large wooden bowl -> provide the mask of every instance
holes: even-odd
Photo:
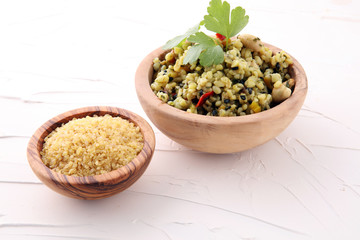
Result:
[[[186,112],[172,107],[158,99],[150,88],[153,74],[153,59],[165,53],[163,49],[158,48],[145,57],[138,67],[135,77],[135,84],[138,98],[144,110],[149,118],[160,131],[176,142],[193,149],[205,152],[216,153],[228,153],[237,152],[249,149],[264,143],[277,136],[288,126],[298,113],[304,102],[308,87],[306,75],[303,68],[295,58],[291,56],[294,62],[290,70],[290,74],[295,80],[295,87],[291,97],[275,107],[266,111],[250,115],[233,117],[223,117],[205,116]],[[264,44],[275,53],[281,50],[269,44]]]
[[[141,117],[127,110],[114,107],[98,106],[93,107],[87,107],[73,110],[59,115],[51,119],[45,123],[34,133],[29,142],[27,150],[27,155],[28,161],[33,171],[40,180],[51,189],[59,193],[72,198],[83,199],[98,199],[108,197],[120,192],[126,189],[134,183],[145,171],[152,158],[155,146],[155,138],[154,133],[150,125]],[[68,122],[74,118],[81,118],[94,115],[101,116],[108,114],[115,117],[120,117],[134,123],[140,128],[144,141],[144,146],[141,152],[130,162],[126,165],[116,170],[104,174],[84,177],[78,177],[61,174],[50,169],[42,162],[40,152],[43,146],[44,138],[55,129],[63,124]]]

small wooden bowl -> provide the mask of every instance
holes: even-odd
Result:
[[[27,157],[30,165],[33,171],[40,180],[51,189],[59,193],[72,198],[83,199],[99,199],[109,197],[126,189],[130,186],[143,174],[151,160],[155,147],[155,138],[154,133],[150,125],[141,117],[127,110],[114,107],[102,106],[97,106],[93,107],[88,107],[72,110],[57,116],[49,120],[38,129],[30,139],[27,149]],[[120,117],[134,123],[140,128],[144,141],[144,146],[141,152],[130,162],[126,165],[116,170],[104,174],[92,176],[80,177],[65,175],[54,171],[49,168],[42,162],[40,153],[43,147],[44,138],[55,129],[63,124],[68,122],[74,118],[81,118],[94,115],[101,116],[108,114],[115,117]]]
[[[249,149],[264,143],[280,134],[292,121],[299,111],[305,99],[308,87],[306,75],[303,68],[295,58],[291,56],[294,62],[292,66],[289,70],[291,75],[295,80],[295,89],[290,97],[275,107],[265,111],[251,115],[232,117],[220,117],[206,116],[190,113],[180,110],[165,103],[156,97],[150,87],[152,81],[153,71],[153,59],[164,54],[164,50],[158,48],[145,57],[138,67],[135,77],[135,84],[138,98],[144,110],[149,118],[160,131],[176,142],[193,149],[200,151],[214,153],[228,153],[237,152]],[[282,50],[274,46],[265,43],[265,45],[275,53]]]

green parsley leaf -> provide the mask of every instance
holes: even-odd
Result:
[[[197,24],[193,27],[187,30],[187,31],[185,34],[177,36],[174,38],[170,40],[162,47],[164,50],[171,49],[179,45],[187,39],[190,35],[194,34],[199,31],[200,27],[203,23],[203,21]]]
[[[218,45],[210,47],[200,54],[199,60],[200,58],[200,64],[203,66],[210,66],[214,64],[216,65],[222,63],[224,60],[224,52],[222,48]]]
[[[189,64],[191,64],[196,61],[199,57],[202,51],[204,50],[202,45],[194,45],[188,50],[185,57],[184,56],[183,64],[191,63]]]
[[[214,46],[215,44],[214,39],[211,37],[202,32],[198,32],[193,35],[189,36],[187,40],[190,42],[202,44],[206,46]]]
[[[230,20],[230,5],[227,1],[222,2],[221,0],[211,0],[209,6],[207,10],[209,14],[204,16],[204,24],[207,29],[216,33],[218,33],[224,36],[228,39],[234,36],[238,33],[247,25],[249,18],[245,13],[244,9],[240,7],[237,7],[231,11],[231,23]]]
[[[214,39],[208,36],[202,32],[198,32],[188,38],[189,42],[195,43],[187,52],[183,62],[185,64],[195,62],[199,58],[201,66],[210,66],[214,64],[221,64],[224,60],[224,52],[221,46],[217,45]]]
[[[245,15],[245,9],[244,9],[240,7],[237,7],[231,11],[231,18],[230,29],[229,38],[234,36],[240,32],[247,24],[249,20],[249,16],[247,15]]]

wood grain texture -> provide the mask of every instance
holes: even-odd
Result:
[[[229,153],[243,151],[257,146],[266,142],[280,134],[293,120],[301,108],[306,97],[308,86],[306,74],[300,63],[293,57],[289,54],[292,58],[294,63],[290,68],[291,77],[295,79],[295,87],[291,97],[286,100],[275,107],[265,111],[251,115],[232,117],[221,117],[205,116],[186,112],[172,107],[158,99],[150,88],[153,73],[152,62],[154,58],[164,54],[164,50],[158,48],[145,57],[138,67],[135,78],[135,82],[138,99],[147,115],[159,130],[176,142],[195,150],[213,153]],[[281,50],[276,47],[265,43],[265,45],[275,53]]]
[[[152,158],[155,146],[155,138],[154,133],[150,125],[142,118],[136,114],[124,109],[106,106],[95,106],[76,109],[59,115],[51,119],[42,125],[34,134],[29,141],[27,151],[27,158],[32,169],[37,176],[42,182],[55,191],[66,196],[79,199],[98,199],[108,197],[120,192],[126,189],[130,186],[144,173]],[[144,140],[144,146],[141,152],[128,164],[116,170],[100,175],[81,177],[69,176],[58,173],[50,169],[42,162],[40,154],[45,137],[51,132],[58,127],[74,118],[79,118],[96,115],[101,116],[107,114],[113,116],[117,116],[132,122],[136,125],[140,127]]]

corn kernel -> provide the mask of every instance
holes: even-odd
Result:
[[[251,106],[249,106],[251,110],[255,113],[257,113],[261,111],[261,108],[257,102],[253,101],[250,105]]]

